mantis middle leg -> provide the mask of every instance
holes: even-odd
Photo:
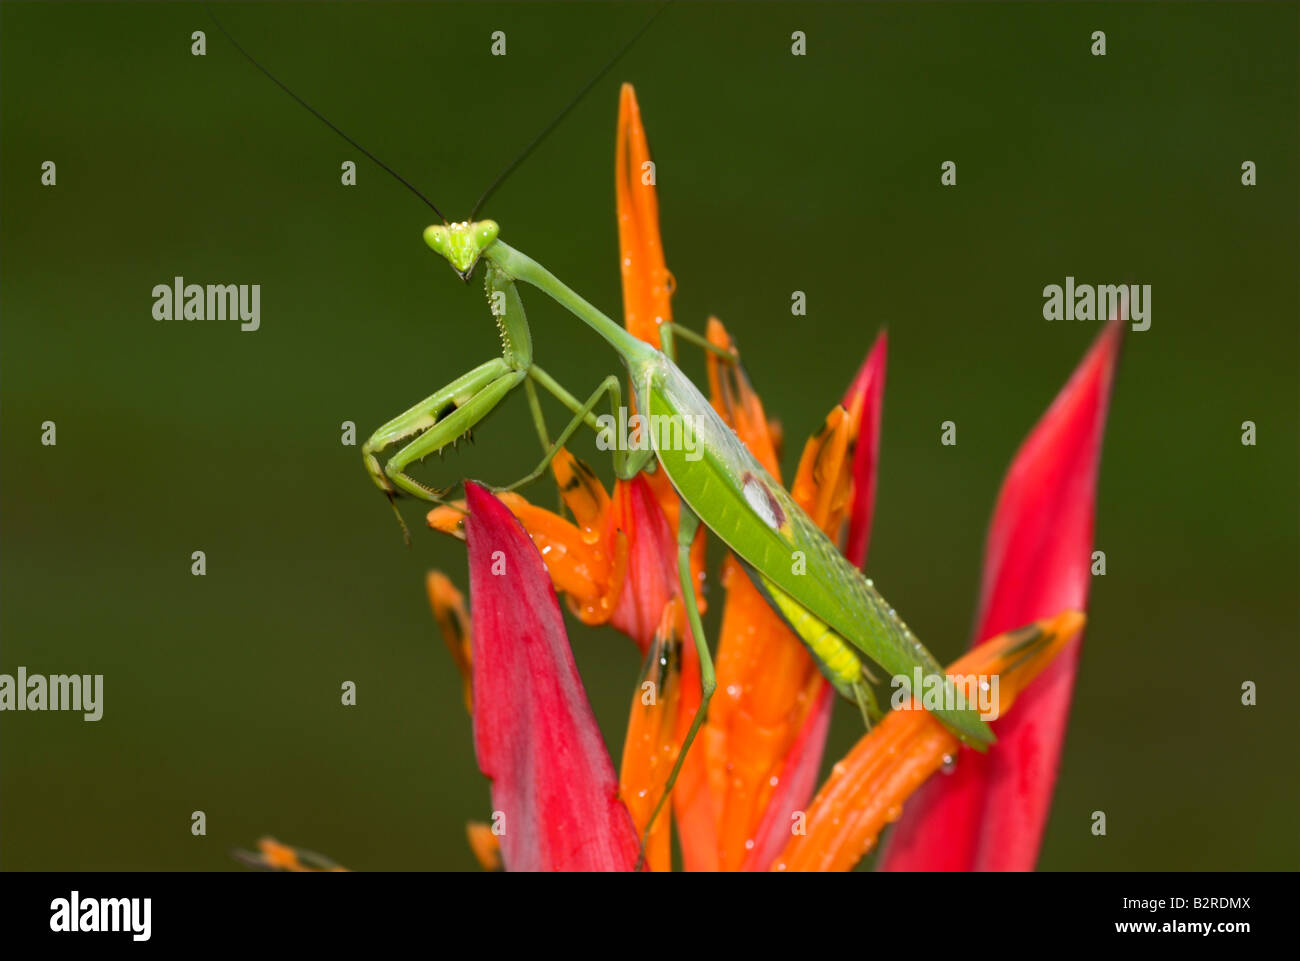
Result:
[[[644,860],[645,844],[657,817],[669,798],[693,743],[707,715],[710,701],[716,687],[716,675],[701,620],[692,577],[690,559],[691,549],[700,520],[686,503],[681,501],[677,537],[678,569],[681,593],[687,616],[687,621],[699,659],[701,687],[701,699],[672,769],[665,783],[664,790],[650,816],[642,837],[642,853],[640,861]]]

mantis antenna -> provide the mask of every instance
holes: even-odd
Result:
[[[485,190],[474,205],[467,220],[472,222],[484,203],[505,180],[558,125],[570,111],[576,107],[596,83],[604,77],[637,42],[670,4],[673,0],[667,0],[655,10],[642,26],[624,45],[577,93],[571,100],[524,148],[496,179]]]
[[[524,148],[483,193],[471,212],[470,221],[485,201],[578,104],[595,85],[609,72],[646,32],[673,0],[665,0],[623,46],[577,93],[561,110]],[[258,70],[316,118],[405,187],[431,209],[446,226],[453,226],[437,206],[408,180],[345,132],[295,92],[250,54],[223,25],[210,8],[209,16],[233,47]],[[402,530],[405,542],[409,546],[411,542],[409,530],[398,510],[391,491],[386,491],[391,506]],[[457,271],[467,283],[473,268],[472,263],[467,270]]]
[[[479,209],[495,191],[582,100],[586,95],[622,58],[636,43],[670,4],[673,0],[665,0],[639,29],[524,148],[480,196],[468,218],[471,222]],[[448,219],[434,203],[409,181],[350,136],[290,88],[248,52],[223,25],[209,8],[208,14],[220,31],[243,57],[299,104],[343,139],[399,182],[437,214],[444,224],[449,224]]]
[[[409,190],[434,211],[444,224],[449,222],[436,205],[412,184],[332,122],[291,89],[244,49],[222,24],[210,9],[209,15],[220,31],[241,55],[298,103],[306,109],[314,116]]]

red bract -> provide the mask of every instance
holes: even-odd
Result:
[[[861,426],[854,454],[852,473],[854,484],[854,495],[849,517],[849,527],[843,553],[854,565],[860,567],[865,563],[874,508],[887,350],[887,334],[882,330],[844,398],[843,404],[852,416],[858,416],[857,405],[861,405]]]
[[[483,488],[467,482],[467,536],[473,621],[474,735],[479,768],[491,780],[495,827],[499,830],[504,865],[513,871],[570,870],[632,870],[639,844],[629,813],[618,797],[618,782],[571,655],[557,599],[548,574],[530,538],[507,508]]]
[[[988,535],[976,641],[1066,609],[1085,610],[1089,587],[1096,485],[1103,434],[1123,324],[1113,319],[1016,454],[1001,489]],[[1082,638],[1074,640],[1025,692],[1014,713],[993,723],[998,745],[985,756],[964,748],[954,774],[930,781],[908,805],[881,862],[884,870],[1032,870],[1037,860],[1053,792]]]
[[[676,565],[676,538],[644,474],[639,474],[629,482],[615,483],[612,523],[625,536],[628,546],[626,583],[634,585],[636,589],[622,590],[609,623],[636,641],[643,655],[648,651],[668,600],[680,593],[680,583]]]

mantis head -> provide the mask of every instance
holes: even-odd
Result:
[[[499,227],[494,220],[468,221],[443,225],[433,225],[426,228],[423,237],[428,246],[445,258],[462,279],[468,281],[481,254],[498,237]]]

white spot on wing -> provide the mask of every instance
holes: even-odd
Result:
[[[745,479],[742,490],[746,500],[755,513],[772,529],[779,530],[780,524],[774,510],[771,496],[760,480],[751,476]]]

